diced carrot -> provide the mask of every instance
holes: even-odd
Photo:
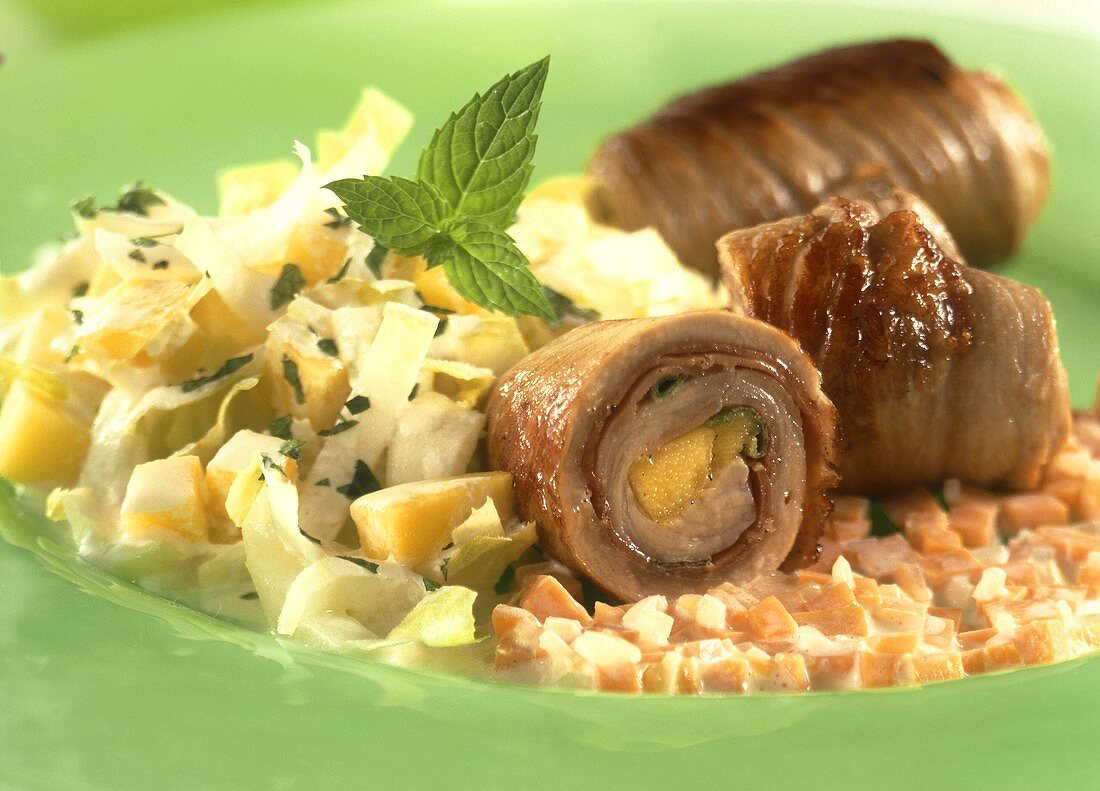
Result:
[[[1084,563],[1091,552],[1100,552],[1100,535],[1095,535],[1073,527],[1045,527],[1037,529],[1035,534],[1074,563]]]
[[[645,692],[674,694],[678,692],[680,668],[683,660],[680,654],[675,651],[668,651],[658,660],[647,665],[642,672],[642,686]]]
[[[892,534],[883,538],[874,538],[851,542],[846,545],[844,554],[858,572],[877,579],[887,579],[899,562],[910,562],[917,559],[917,554],[901,534]]]
[[[891,522],[900,529],[910,538],[921,528],[930,526],[947,527],[947,515],[938,502],[927,489],[918,489],[901,496],[882,500],[882,506]]]
[[[956,652],[949,653],[923,654],[916,654],[911,657],[913,672],[913,680],[917,683],[924,683],[965,677],[966,673],[962,656]]]
[[[801,654],[791,653],[777,653],[773,658],[776,665],[776,677],[780,690],[805,691],[809,689],[809,675],[805,660]]]
[[[1074,511],[1074,518],[1082,520],[1093,520],[1100,519],[1100,464],[1093,462],[1093,472],[1082,483]]]
[[[962,617],[963,613],[961,609],[935,606],[928,607],[928,614],[951,621],[954,625],[956,631],[960,630],[962,625]]]
[[[881,605],[871,613],[875,621],[891,629],[900,630],[923,631],[923,624],[926,612],[920,605],[912,604],[906,605],[898,602],[887,605]]]
[[[826,588],[818,594],[807,601],[806,610],[823,610],[848,606],[856,602],[853,589],[842,583],[831,583],[831,577],[830,582]]]
[[[855,596],[860,605],[866,609],[872,610],[880,604],[881,600],[878,583],[874,580],[866,577],[856,577],[854,581],[855,583]]]
[[[1065,524],[1069,518],[1069,510],[1063,502],[1053,495],[1042,493],[1024,493],[1004,497],[1001,502],[1000,529],[1012,536],[1024,529],[1033,529],[1041,526]]]
[[[988,645],[982,649],[986,659],[986,670],[999,669],[1020,665],[1021,660],[1017,647],[1012,641],[993,645]]]
[[[769,596],[748,611],[748,624],[752,633],[765,640],[790,640],[796,636],[798,625],[776,596]]]
[[[593,617],[593,622],[597,625],[602,626],[621,625],[623,617],[625,613],[625,608],[613,606],[603,602],[597,601],[594,606]]]
[[[596,669],[596,688],[602,691],[628,693],[634,693],[642,691],[642,686],[639,669],[636,665],[628,662],[624,662],[608,665],[599,665]]]
[[[811,686],[816,689],[824,689],[846,687],[857,669],[857,653],[854,649],[843,653],[823,655],[811,655],[806,657],[807,670],[811,680]]]
[[[998,506],[998,497],[987,491],[962,484],[958,479],[951,479],[945,482],[943,489],[944,497],[948,505],[949,511],[958,507],[972,504]]]
[[[922,634],[915,632],[897,632],[868,637],[868,644],[875,652],[891,654],[906,654],[914,652],[921,642]]]
[[[985,646],[988,641],[997,635],[997,630],[990,628],[983,628],[973,630],[960,632],[958,635],[958,640],[961,646],[966,649],[980,648]]]
[[[684,657],[679,668],[677,687],[678,694],[697,694],[702,692],[702,686],[699,667],[699,660],[695,657]]]
[[[840,543],[867,538],[870,532],[871,524],[870,520],[839,520],[834,517],[827,522],[825,528],[825,535]]]
[[[824,587],[832,584],[833,580],[832,575],[828,573],[803,569],[797,572],[797,578],[799,586],[814,585],[818,585]]]
[[[919,602],[927,602],[931,600],[932,593],[928,586],[921,568],[915,564],[909,563],[901,563],[894,569],[894,577],[899,587],[912,599]]]
[[[991,546],[997,542],[997,521],[999,510],[997,505],[978,502],[965,502],[953,507],[948,514],[948,525],[951,530],[959,535],[964,545],[969,548]]]
[[[925,644],[946,650],[955,648],[955,637],[957,630],[955,621],[930,614],[926,619],[922,639]]]
[[[870,517],[870,500],[862,497],[848,496],[837,496],[834,501],[834,506],[830,518],[846,521],[867,521]]]
[[[1052,662],[1072,656],[1065,626],[1060,619],[1052,618],[1032,621],[1021,626],[1015,632],[1014,639],[1021,661],[1025,664],[1039,664]]]
[[[1064,504],[1072,512],[1076,509],[1083,483],[1081,479],[1066,477],[1047,479],[1038,490],[1042,493],[1053,495]]]
[[[877,688],[897,685],[900,661],[901,657],[893,654],[884,654],[865,652],[861,652],[859,657],[860,673],[864,688]]]
[[[862,636],[869,633],[869,620],[867,611],[857,603],[850,605],[819,610],[798,612],[792,613],[792,617],[798,625],[811,626],[817,629],[827,636],[844,635]]]
[[[709,662],[699,662],[699,676],[703,689],[708,692],[735,692],[742,693],[747,691],[750,678],[750,671],[748,662],[742,656],[732,656]]]
[[[525,586],[520,599],[520,607],[529,611],[541,620],[549,616],[555,616],[574,619],[585,625],[591,624],[592,619],[582,605],[576,601],[556,578],[548,575],[540,575],[530,579]]]

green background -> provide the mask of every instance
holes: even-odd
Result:
[[[198,615],[112,580],[35,537],[32,521],[0,496],[0,531],[22,549],[0,543],[0,784],[20,788],[157,788],[502,787],[506,782],[531,787],[729,787],[753,784],[898,788],[1094,787],[1100,764],[1097,717],[1100,662],[1091,660],[915,689],[746,699],[640,699],[502,687],[325,656]],[[1049,207],[1020,258],[1005,271],[1042,287],[1054,304],[1076,403],[1089,403],[1100,364],[1094,351],[1100,324],[1100,202],[1095,187],[1100,170],[1100,42],[991,21],[795,3],[266,3],[162,2],[149,9],[136,2],[0,2],[0,259],[9,273],[25,266],[35,245],[69,232],[68,203],[88,193],[111,199],[120,185],[139,177],[208,211],[214,207],[214,173],[224,166],[285,156],[294,137],[309,141],[317,128],[338,126],[365,84],[376,84],[409,105],[421,120],[394,166],[407,171],[433,127],[453,106],[503,73],[551,52],[536,177],[579,169],[597,140],[679,91],[776,62],[828,43],[895,34],[931,35],[968,66],[997,65],[1024,94],[1049,133],[1055,157],[1055,187]]]

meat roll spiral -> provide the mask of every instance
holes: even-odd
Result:
[[[821,390],[818,372],[789,336],[761,322],[723,312],[699,312],[660,318],[596,322],[581,327],[527,357],[503,377],[489,403],[488,447],[492,464],[513,474],[518,507],[523,517],[537,521],[543,548],[614,595],[630,601],[655,593],[673,595],[702,590],[724,581],[742,583],[781,567],[796,567],[816,556],[820,526],[830,507],[825,491],[836,481],[831,466],[835,412]]]
[[[916,211],[904,208],[882,216],[866,203],[836,197],[810,214],[735,232],[718,241],[723,279],[731,293],[733,308],[788,331],[822,371],[824,388],[838,410],[840,433],[839,471],[843,490],[876,495],[956,477],[978,486],[1029,489],[1039,485],[1043,470],[1068,435],[1071,418],[1065,374],[1060,361],[1054,321],[1048,302],[1037,289],[964,265],[950,258]]]
[[[896,39],[829,50],[747,78],[681,97],[639,124],[605,141],[588,166],[595,181],[594,209],[607,220],[628,229],[654,225],[684,262],[706,272],[715,273],[714,240],[729,231],[804,213],[834,194],[872,200],[898,186],[918,194],[945,220],[970,263],[983,266],[1005,259],[1016,249],[1045,202],[1049,181],[1048,155],[1040,129],[1020,99],[1004,81],[989,73],[961,70],[930,42]]]

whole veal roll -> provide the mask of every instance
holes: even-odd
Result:
[[[1046,298],[1035,288],[961,264],[944,252],[952,244],[944,229],[925,222],[916,210],[901,209],[882,215],[867,203],[836,198],[809,214],[734,232],[718,241],[723,279],[731,293],[732,308],[784,329],[796,339],[822,372],[825,391],[837,407],[841,440],[838,466],[843,490],[867,494],[882,494],[957,478],[979,486],[1030,489],[1039,485],[1044,469],[1068,434],[1071,418],[1065,373],[1061,364],[1053,316]],[[898,199],[895,204],[919,207],[919,203]]]
[[[702,590],[724,581],[744,583],[764,573],[800,566],[816,557],[821,524],[831,505],[826,492],[836,481],[832,468],[835,412],[821,390],[819,374],[794,341],[777,329],[748,318],[714,310],[659,318],[596,322],[582,326],[527,357],[501,379],[488,405],[488,447],[492,464],[513,474],[517,506],[523,517],[537,521],[543,548],[611,593],[628,601],[659,593],[673,595]]]
[[[983,266],[1005,259],[1017,248],[1045,202],[1049,184],[1048,155],[1040,129],[1019,97],[1003,80],[989,73],[960,69],[930,42],[894,40],[831,49],[740,80],[702,90],[673,101],[648,119],[602,143],[588,166],[597,186],[592,200],[597,214],[626,229],[655,226],[685,262],[705,272],[716,272],[713,242],[729,231],[806,212],[834,194],[870,200],[897,187],[918,193],[944,219],[970,263]]]

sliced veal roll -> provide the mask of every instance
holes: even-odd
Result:
[[[1027,489],[1040,485],[1043,470],[1069,434],[1071,415],[1052,313],[1045,297],[1035,288],[961,264],[944,252],[953,244],[945,229],[920,217],[920,204],[898,196],[895,205],[910,206],[883,215],[866,203],[836,197],[812,213],[731,233],[718,242],[723,278],[730,291],[733,309],[787,330],[813,359],[839,415],[841,489],[862,494],[881,494],[955,478],[984,487]]]
[[[818,372],[789,336],[761,322],[723,312],[698,312],[660,318],[596,322],[581,327],[527,357],[503,377],[489,403],[488,447],[492,464],[513,474],[518,509],[524,518],[537,521],[543,548],[612,594],[631,601],[656,593],[672,595],[703,591],[725,580],[742,584],[764,573],[801,565],[816,556],[821,523],[831,507],[826,492],[836,480],[830,464],[834,440],[834,409],[822,392]]]
[[[1011,255],[1045,203],[1049,182],[1049,161],[1041,130],[1019,97],[1004,81],[990,73],[960,69],[931,43],[897,39],[828,50],[755,75],[677,98],[646,120],[604,141],[588,165],[595,182],[594,207],[607,220],[626,229],[655,226],[685,263],[707,272],[716,272],[713,242],[725,232],[806,212],[833,194],[865,199],[897,187],[917,192],[941,215],[971,263],[987,266]]]

